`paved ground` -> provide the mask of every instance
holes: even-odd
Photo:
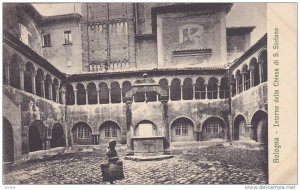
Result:
[[[267,165],[264,151],[251,149],[228,147],[216,147],[201,148],[197,147],[187,149],[183,148],[173,148],[174,158],[158,161],[151,161],[137,162],[128,160],[124,160],[125,151],[125,147],[119,147],[118,152],[124,163],[124,169],[125,179],[115,182],[118,184],[267,184],[267,176],[264,171]],[[16,166],[4,176],[5,183],[12,184],[103,184],[100,169],[100,164],[106,160],[104,148],[95,152],[86,152],[70,153]]]

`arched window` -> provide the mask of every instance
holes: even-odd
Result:
[[[50,142],[50,144],[51,148],[60,147],[65,147],[66,145],[65,139],[64,130],[62,125],[58,123],[55,123],[52,129],[52,138]]]
[[[34,74],[35,70],[35,69],[32,63],[28,62],[27,61],[25,70],[24,75],[24,89],[26,92],[33,93],[32,78],[35,73]]]
[[[91,82],[91,84],[90,82],[87,86],[88,98],[88,104],[97,104],[98,101],[97,98],[96,85],[95,84]]]
[[[130,90],[131,86],[131,83],[128,81],[124,81],[122,85],[122,90],[123,102],[127,101],[125,99],[125,97],[126,93]]]
[[[167,91],[167,92],[168,97],[170,95],[169,90],[168,80],[164,78],[159,80],[159,84],[161,88]]]
[[[193,98],[193,88],[192,79],[190,78],[186,78],[183,83],[183,91],[182,89],[183,95],[183,100],[192,100]]]
[[[11,124],[7,118],[3,117],[3,124],[2,122],[3,129],[2,134],[3,150],[2,154],[3,158],[3,162],[10,162],[14,161],[14,140],[13,129]]]
[[[246,122],[244,117],[241,115],[239,115],[235,118],[234,123],[234,140],[250,140],[250,131],[249,127],[246,126]]]
[[[8,84],[9,82],[9,65],[10,57],[8,52],[4,47],[3,50],[3,80],[4,84]]]
[[[84,125],[79,125],[77,129],[77,139],[87,139],[91,137],[91,132],[90,128]]]
[[[104,123],[100,125],[99,129],[100,137],[100,143],[108,142],[111,139],[115,139],[115,140],[120,142],[121,138],[121,132],[120,128],[118,124],[112,121],[105,121]]]
[[[111,85],[111,103],[120,103],[121,101],[121,91],[120,86],[118,82],[112,82]]]
[[[208,92],[207,93],[208,99],[217,99],[218,97],[218,80],[215,78],[210,78],[208,82],[208,90],[207,88]]]
[[[41,69],[37,69],[36,82],[36,95],[40,96],[41,98],[42,96],[42,81],[44,81],[44,73]]]
[[[77,104],[80,105],[85,105],[86,103],[86,91],[84,85],[80,83],[78,83],[76,87],[77,89]]]
[[[227,77],[223,77],[221,80],[220,91],[220,98],[223,99],[229,98],[230,94],[230,90],[229,92],[230,88],[229,85],[229,81]]]
[[[181,84],[180,79],[176,78],[172,80],[171,85],[171,100],[176,101],[182,100],[181,99]]]
[[[39,120],[35,121],[30,125],[28,134],[29,146],[29,152],[31,152],[41,150],[46,147],[46,142],[47,132],[46,127],[43,123],[42,121],[37,121]]]
[[[152,122],[148,120],[144,120],[140,122],[136,125],[136,127],[134,132],[135,134],[135,136],[144,137],[158,136],[157,135],[157,130],[156,125]]]
[[[261,70],[262,71],[261,74],[262,74],[261,78],[261,82],[263,82],[267,81],[268,77],[267,64],[267,51],[265,50],[263,50],[258,58],[259,62],[260,62]]]
[[[59,83],[57,79],[56,78],[53,80],[52,91],[52,97],[53,101],[58,102],[60,102],[56,100],[60,97],[57,97],[57,94],[58,96],[57,92],[59,89]]]
[[[243,92],[243,82],[242,77],[240,71],[241,70],[237,70],[235,76],[237,80],[237,84],[238,88],[237,90],[238,90],[237,94],[241,94],[239,93]]]
[[[20,81],[20,69],[23,64],[22,59],[17,55],[13,55],[12,60],[11,58],[11,63],[9,68],[10,72],[9,71],[10,79],[10,84],[11,86],[19,89],[21,88]]]
[[[194,126],[193,122],[189,119],[184,117],[182,117],[177,119],[172,123],[171,128],[171,141],[187,141],[196,140],[194,136]]]
[[[225,136],[225,131],[224,129],[225,125],[224,121],[217,117],[211,117],[204,121],[202,128],[202,139],[205,140],[217,138],[218,139],[223,139]]]
[[[50,99],[50,87],[52,84],[52,80],[50,75],[48,74],[46,75],[45,88],[45,97],[46,99]]]
[[[253,81],[253,86],[257,86],[260,82],[259,68],[256,58],[252,58],[250,62],[250,68],[253,74],[252,73],[253,79],[252,79]]]
[[[74,105],[75,103],[75,97],[73,87],[71,84],[66,84],[66,104],[69,105]]]
[[[78,122],[73,126],[72,131],[73,140],[75,144],[93,144],[92,137],[92,131],[90,127],[87,123],[82,122]]]
[[[102,82],[99,84],[100,94],[100,104],[108,104],[109,102],[109,96],[108,85],[106,83]]]
[[[247,65],[244,65],[242,69],[243,74],[244,78],[244,89],[245,91],[249,89],[250,87],[250,72]]]
[[[236,94],[236,81],[233,74],[231,76],[231,86],[232,96],[233,98]]]
[[[205,99],[206,97],[206,90],[205,83],[204,79],[200,77],[201,78],[197,78],[195,86],[195,99]]]
[[[267,144],[268,142],[268,114],[265,112],[260,110],[256,112],[255,113],[252,118],[251,122],[253,130],[253,133],[252,140],[255,140],[263,144]]]

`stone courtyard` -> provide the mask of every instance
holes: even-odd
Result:
[[[125,179],[116,182],[116,184],[264,184],[268,183],[268,179],[266,170],[267,166],[267,160],[266,151],[261,147],[256,147],[250,144],[242,145],[241,144],[232,146],[227,143],[216,143],[209,146],[197,143],[185,143],[172,146],[172,153],[174,157],[169,159],[157,161],[142,161],[138,162],[130,160],[125,160],[126,145],[121,145],[116,148],[120,158],[124,163],[124,171]],[[100,168],[100,164],[106,161],[105,149],[104,145],[96,148],[86,148],[79,151],[70,151],[67,153],[50,156],[36,160],[31,160],[26,163],[19,164],[11,167],[4,173],[4,184],[108,184],[103,182]]]

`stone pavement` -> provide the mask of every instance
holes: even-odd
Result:
[[[182,156],[182,152],[174,152],[174,157],[169,159],[158,161],[146,161],[138,162],[130,160],[124,160],[125,150],[118,150],[119,154],[124,163],[124,169],[125,179],[116,182],[116,184],[267,184],[267,177],[261,168],[244,168],[237,165],[232,165],[222,162],[203,159],[188,159],[188,157]],[[46,160],[24,164],[17,166],[11,171],[4,175],[5,183],[10,184],[103,184],[100,167],[100,164],[106,160],[104,149],[97,152],[83,152],[67,154]],[[192,154],[193,157],[198,158],[199,151]]]

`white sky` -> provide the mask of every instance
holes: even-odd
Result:
[[[251,44],[254,44],[258,40],[266,33],[267,29],[267,21],[266,17],[267,11],[267,7],[266,3],[234,3],[234,4],[231,10],[227,15],[226,19],[227,27],[236,26],[256,26],[252,33]],[[80,13],[80,3],[68,3],[38,4],[32,4],[42,15],[47,16],[64,14],[76,12]]]

